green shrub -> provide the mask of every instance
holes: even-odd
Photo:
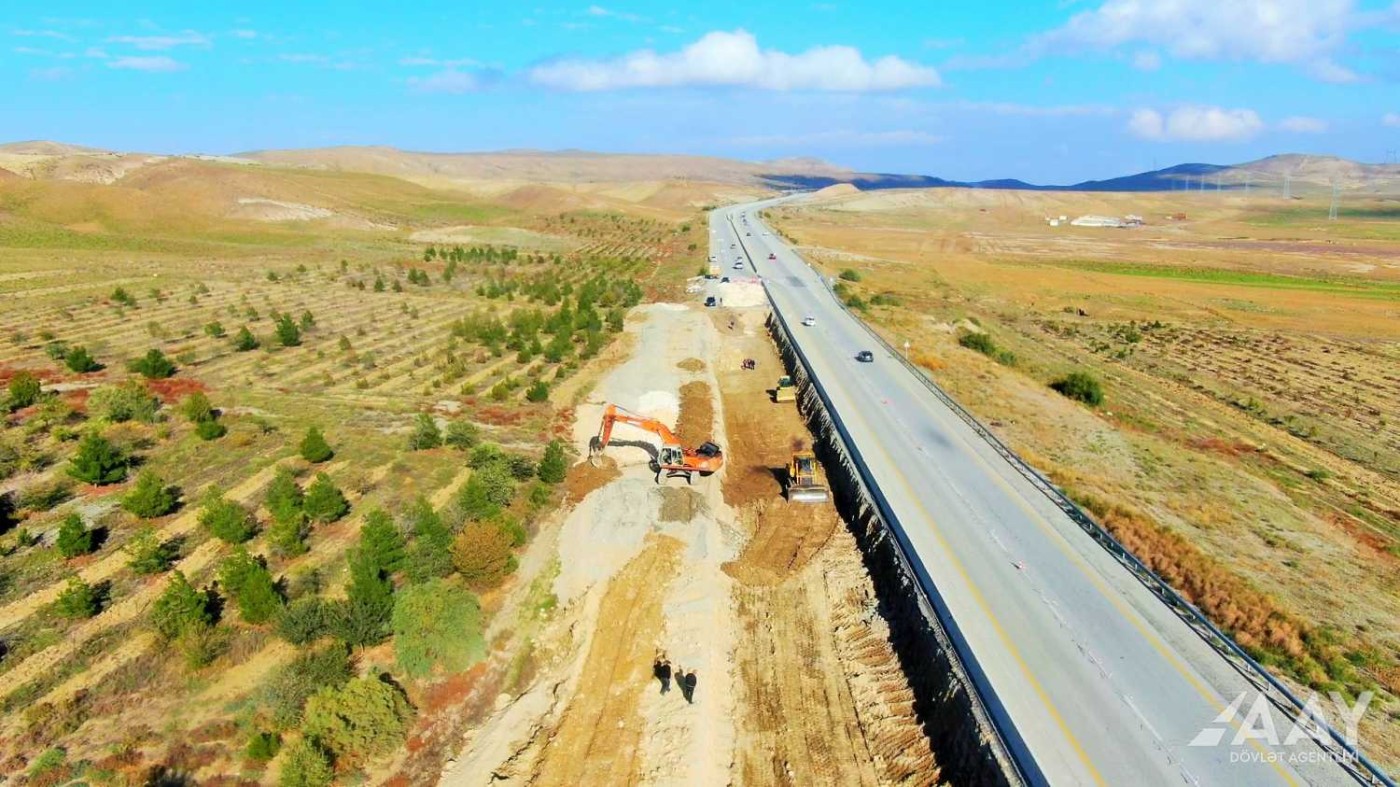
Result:
[[[543,380],[536,380],[526,391],[526,400],[533,403],[539,403],[547,401],[549,396],[549,387]]]
[[[449,422],[443,442],[452,447],[467,451],[479,443],[479,429],[469,421],[462,419]]]
[[[220,564],[219,575],[222,586],[237,602],[241,619],[247,623],[260,624],[272,619],[282,609],[282,600],[270,573],[262,561],[250,554],[241,546]]]
[[[351,680],[341,688],[321,688],[306,703],[302,729],[305,734],[327,748],[337,760],[353,764],[360,763],[391,751],[402,742],[414,713],[401,689],[374,675]]]
[[[452,533],[425,497],[419,497],[409,509],[408,517],[412,539],[407,547],[406,570],[411,580],[418,582],[449,575],[453,569],[451,548],[453,539]]]
[[[1050,387],[1065,396],[1085,403],[1091,406],[1097,406],[1103,402],[1103,393],[1099,381],[1089,373],[1081,371],[1075,371],[1051,383]]]
[[[989,333],[977,331],[964,331],[959,334],[958,343],[962,346],[990,357],[994,356],[997,350],[995,342]]]
[[[398,664],[409,675],[416,678],[425,678],[439,667],[448,672],[459,672],[465,670],[484,657],[486,651],[480,606],[474,595],[453,583],[442,579],[435,579],[403,589],[396,597],[392,618],[393,640]]]
[[[180,413],[192,423],[198,423],[215,420],[216,413],[207,395],[197,390],[183,399],[179,406]]]
[[[226,499],[217,488],[211,488],[204,496],[198,518],[198,523],[212,535],[228,544],[239,544],[247,541],[253,537],[257,530],[256,520],[251,513],[238,502]]]
[[[207,441],[211,441],[219,438],[227,434],[227,428],[220,422],[216,420],[198,421],[195,427],[195,434],[201,439]]]
[[[547,445],[537,469],[538,478],[550,484],[556,484],[562,482],[565,478],[569,467],[563,444],[560,440],[554,439]]]
[[[310,595],[293,600],[283,608],[277,619],[277,632],[283,639],[295,645],[305,645],[315,641],[328,634],[332,629],[336,610],[332,604],[321,597]]]
[[[305,514],[298,510],[283,518],[276,518],[268,529],[267,537],[273,552],[282,557],[295,557],[306,553],[310,549],[306,543],[310,530]]]
[[[275,323],[275,333],[279,343],[285,347],[291,347],[298,346],[301,342],[301,330],[290,315],[282,314]]]
[[[405,540],[391,517],[381,509],[374,509],[366,517],[360,533],[359,549],[362,554],[385,574],[392,574],[402,570],[405,560]]]
[[[233,340],[233,345],[236,352],[247,352],[258,348],[260,343],[245,324],[235,336]]]
[[[350,601],[343,601],[336,605],[335,612],[332,622],[332,631],[337,638],[346,645],[353,647],[371,646],[382,642],[388,637],[388,612],[380,606]]]
[[[513,479],[522,481],[534,478],[536,471],[536,463],[526,455],[512,453],[504,455],[505,466]],[[508,498],[503,505],[510,504]]]
[[[122,287],[117,286],[110,297],[112,301],[123,306],[137,308],[137,302],[134,297]]]
[[[302,513],[304,500],[304,496],[293,475],[289,469],[283,467],[278,469],[265,494],[264,504],[276,520],[290,519]]]
[[[331,645],[323,648],[299,654],[270,677],[260,692],[273,721],[279,729],[286,729],[297,724],[307,699],[322,688],[334,688],[342,686],[352,677],[353,671],[346,648],[339,645]]]
[[[67,474],[82,482],[101,486],[116,483],[126,478],[129,460],[108,441],[95,432],[88,432],[80,441],[75,455],[70,462]]]
[[[473,449],[468,462],[470,468],[479,469],[491,464],[501,463],[504,459],[504,454],[500,447],[492,443],[482,443]]]
[[[137,575],[150,575],[167,571],[179,555],[175,544],[160,539],[154,527],[144,526],[123,546],[123,550],[128,556],[128,567]]]
[[[84,619],[93,617],[99,610],[99,600],[95,589],[77,576],[71,576],[68,580],[65,588],[59,595],[54,605],[55,612],[62,617],[70,619]]]
[[[863,278],[860,272],[853,269],[844,269],[839,273],[839,278],[845,281],[852,282],[859,282]]]
[[[349,503],[327,474],[319,472],[306,491],[303,506],[304,513],[311,521],[324,524],[338,520],[349,512]]]
[[[56,540],[56,546],[60,554],[67,559],[90,553],[95,549],[95,534],[85,526],[82,516],[75,510],[66,516],[60,525]]]
[[[140,473],[134,488],[123,497],[121,505],[125,510],[142,519],[150,519],[160,517],[170,513],[176,508],[179,499],[174,489],[165,485],[164,481],[152,471],[147,470]]]
[[[321,431],[318,427],[312,426],[308,430],[299,445],[299,452],[303,459],[314,464],[322,463],[333,457],[334,453]]]
[[[92,356],[86,348],[81,346],[77,346],[67,349],[64,358],[64,363],[70,370],[76,373],[88,373],[98,371],[103,368]]]
[[[38,402],[42,392],[42,387],[38,377],[26,371],[20,371],[11,378],[7,387],[7,405],[9,410],[13,411],[28,407]]]
[[[26,487],[18,493],[15,501],[19,509],[37,512],[49,511],[73,497],[69,482],[61,478],[57,478],[47,481],[36,483]]]
[[[211,610],[211,600],[207,592],[196,590],[179,570],[175,570],[172,574],[167,586],[152,607],[151,622],[157,633],[167,641],[172,641],[189,631],[194,627],[211,626],[214,620]]]
[[[129,363],[128,367],[130,371],[140,374],[149,379],[163,379],[171,377],[176,371],[175,365],[166,357],[162,351],[156,348],[151,348],[144,356]]]
[[[409,440],[409,450],[424,450],[439,447],[442,443],[442,435],[433,417],[426,413],[421,413],[416,416],[414,428]]]
[[[332,784],[334,777],[329,755],[313,741],[306,739],[300,739],[290,744],[284,757],[279,776],[278,787],[328,787]]]
[[[281,748],[281,736],[274,732],[260,731],[251,736],[245,748],[245,755],[248,759],[258,762],[266,762],[271,760],[277,755]]]
[[[349,556],[350,581],[347,586],[347,606],[343,611],[351,617],[346,622],[346,641],[352,644],[368,644],[382,640],[387,634],[387,626],[393,605],[393,586],[384,570],[376,564],[374,558],[360,549],[354,549]]]
[[[468,583],[477,588],[487,588],[496,586],[511,572],[513,559],[510,539],[495,521],[471,521],[466,524],[453,542],[452,551],[454,565]]]
[[[213,338],[221,338],[226,335],[226,331],[223,325],[218,321],[212,321],[204,325],[203,330],[206,336]]]
[[[87,405],[89,413],[94,416],[118,423],[132,421],[150,423],[156,420],[160,402],[142,383],[133,380],[116,385],[99,386],[90,396]]]
[[[458,495],[458,507],[463,516],[470,521],[482,521],[498,515],[504,506],[509,505],[514,495],[514,483],[507,468],[502,464],[492,464],[475,470]]]

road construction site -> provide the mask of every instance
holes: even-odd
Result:
[[[691,304],[655,304],[634,311],[627,324],[632,354],[604,375],[576,407],[573,442],[579,457],[588,457],[607,403],[672,427],[686,449],[711,440],[723,449],[723,468],[711,476],[660,479],[652,468],[657,435],[620,423],[594,466],[582,459],[569,483],[582,497],[531,547],[552,553],[526,556],[521,568],[553,565],[553,610],[531,643],[532,677],[501,695],[483,723],[467,733],[441,782],[452,785],[488,784],[933,784],[940,775],[856,539],[830,502],[791,502],[784,497],[785,468],[795,452],[811,450],[812,438],[794,402],[774,402],[773,389],[784,370],[765,326],[768,310],[740,294],[739,286],[718,309]],[[673,686],[665,694],[652,669],[660,658],[697,679],[693,705]]]

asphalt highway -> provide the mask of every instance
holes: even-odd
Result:
[[[1028,782],[1041,784],[1204,785],[1355,784],[1349,774],[1308,741],[1276,745],[1267,739],[1238,740],[1240,729],[1259,730],[1264,720],[1245,718],[1257,694],[1241,674],[1034,487],[881,346],[837,304],[818,273],[758,218],[766,202],[713,210],[711,247],[723,274],[760,275],[898,521],[897,535],[923,589],[936,595],[949,618],[945,623],[988,711]],[[1282,712],[1270,711],[1280,742],[1292,725]],[[1247,696],[1233,720],[1215,721],[1242,692]],[[1221,729],[1218,743],[1203,745],[1197,736],[1209,729]],[[861,350],[874,352],[873,363],[855,360]],[[731,270],[738,255],[752,271]]]

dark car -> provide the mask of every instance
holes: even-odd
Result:
[[[720,283],[729,283],[731,279],[727,276],[720,278]]]
[[[866,363],[873,362],[874,358],[873,353],[868,350],[863,350],[858,352],[855,357],[857,361]]]
[[[710,296],[706,298],[704,306],[708,307],[712,307],[716,306],[716,296]]]

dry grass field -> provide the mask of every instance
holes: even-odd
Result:
[[[6,404],[0,455],[0,771],[28,784],[58,784],[79,776],[93,784],[275,783],[286,769],[312,774],[332,756],[342,779],[418,783],[435,777],[440,753],[456,741],[429,741],[434,725],[475,696],[471,664],[484,657],[483,635],[525,542],[563,493],[546,447],[569,426],[569,411],[635,304],[678,288],[704,255],[701,204],[716,198],[708,186],[690,184],[687,200],[646,187],[577,202],[562,188],[491,195],[428,187],[381,175],[158,157],[133,162],[60,148],[7,156],[1,165],[29,176],[0,178],[0,395]],[[95,460],[107,477],[75,476],[75,458],[98,438],[118,456]],[[331,457],[302,444],[312,427],[324,434]],[[155,350],[172,367],[131,365]],[[288,503],[288,476],[306,496]]]
[[[856,193],[841,187],[816,200],[771,211],[776,225],[833,278],[848,270],[840,291],[897,346],[909,340],[914,361],[1106,523],[1260,658],[1310,688],[1380,692],[1363,727],[1363,743],[1393,767],[1400,762],[1400,389],[1400,201],[1372,196],[1344,200],[1339,220],[1328,221],[1326,200],[1207,193],[1135,195],[951,190]],[[1073,370],[1086,372],[1101,382],[1103,402],[1093,408],[1057,394],[1049,385]],[[1049,226],[1046,218],[1086,214],[1143,216],[1146,226],[1127,229]]]

